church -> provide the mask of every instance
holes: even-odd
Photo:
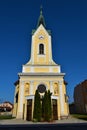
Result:
[[[62,73],[61,70],[61,66],[57,64],[53,61],[52,54],[52,46],[51,31],[46,29],[45,19],[44,18],[43,13],[41,8],[40,13],[40,15],[38,21],[36,29],[32,30],[31,53],[30,59],[26,64],[22,66],[22,72],[20,73],[18,73],[19,79],[14,83],[15,87],[14,102],[13,117],[15,117],[18,119],[22,119],[30,121],[34,120],[33,119],[34,103],[35,91],[38,90],[41,97],[42,97],[46,90],[50,90],[51,94],[52,93],[51,97],[52,107],[52,114],[53,120],[59,120],[68,117],[69,113],[68,104],[68,97],[66,91],[66,86],[67,84],[64,79],[65,73]]]

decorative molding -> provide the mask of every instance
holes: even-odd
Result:
[[[59,97],[57,96],[52,95],[51,98],[52,99],[59,99]]]
[[[25,99],[34,99],[34,95],[29,95],[31,96],[26,96]]]
[[[45,72],[41,73],[43,72],[39,73],[35,72],[37,73],[18,73],[19,76],[59,76],[64,77],[65,73],[56,73],[52,72],[54,73],[48,72],[50,73]]]
[[[45,67],[43,66],[52,67],[50,66],[55,67],[60,67],[60,65],[54,64],[43,64],[45,65],[41,64],[43,65],[37,64],[39,65],[34,64],[36,65],[32,64],[34,65],[30,64],[26,64],[22,66],[30,67],[28,66],[32,67],[31,66],[37,67],[41,66]]]

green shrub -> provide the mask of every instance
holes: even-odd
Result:
[[[0,120],[8,119],[12,119],[16,117],[12,117],[12,115],[0,115]]]
[[[42,116],[41,109],[41,104],[40,95],[37,89],[35,93],[34,106],[33,119],[39,121],[41,121],[41,114]]]

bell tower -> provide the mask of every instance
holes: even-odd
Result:
[[[41,7],[40,13],[39,20],[38,18],[37,28],[34,30],[32,30],[32,37],[31,52],[31,56],[30,61],[26,64],[41,65],[48,65],[55,64],[52,59],[52,50],[51,35],[51,31],[46,29],[46,26],[44,17],[42,12],[42,8]]]

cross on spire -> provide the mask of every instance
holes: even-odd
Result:
[[[43,8],[41,4],[40,9],[40,15],[42,15],[42,10]]]
[[[46,27],[44,18],[42,10],[43,9],[41,5],[40,7],[40,14],[37,25],[38,28],[41,24],[45,27]]]

